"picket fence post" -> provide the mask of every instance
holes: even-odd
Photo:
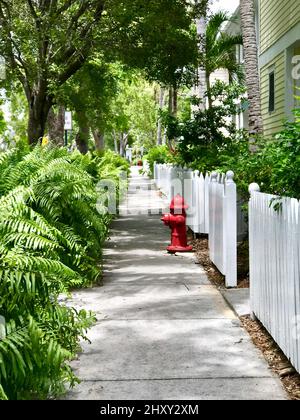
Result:
[[[224,220],[224,237],[225,255],[226,287],[232,288],[237,286],[237,192],[236,185],[234,181],[234,174],[232,171],[228,171],[226,175],[225,186],[225,191]]]

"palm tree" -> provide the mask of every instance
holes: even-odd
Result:
[[[196,19],[196,27],[198,39],[199,53],[202,57],[205,53],[205,36],[207,21],[207,17],[209,5],[209,0],[194,0]],[[197,70],[197,82],[194,87],[194,91],[196,95],[200,100],[198,107],[199,109],[204,110],[205,108],[205,102],[206,82],[205,69],[200,65]]]
[[[197,88],[196,86],[198,96],[202,101],[200,105],[199,106],[200,109],[205,109],[205,100],[204,102],[206,87],[206,76],[205,69],[200,67],[198,68],[197,83]],[[199,47],[200,55],[205,53],[205,43],[206,21],[206,15],[199,18],[196,21],[197,34],[199,39]]]
[[[205,38],[205,43],[204,54],[200,54],[200,59],[205,70],[206,84],[209,107],[212,108],[211,85],[211,75],[217,70],[222,68],[227,70],[231,80],[235,77],[242,81],[243,75],[242,69],[236,58],[236,46],[243,44],[242,35],[232,35],[225,33],[222,29],[226,22],[230,21],[230,17],[224,12],[220,12],[213,15],[209,20],[206,27]]]
[[[255,13],[254,0],[240,0],[240,10],[242,29],[243,40],[245,59],[245,63],[246,83],[248,92],[249,104],[249,133],[253,135],[260,134],[263,132],[263,123],[261,109],[260,84],[260,80],[258,66],[258,51],[255,20]]]

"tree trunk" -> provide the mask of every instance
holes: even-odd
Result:
[[[255,11],[254,0],[240,0],[240,9],[243,39],[244,45],[245,61],[246,83],[248,92],[249,106],[249,131],[250,135],[263,134],[263,122],[261,108],[260,83],[258,60],[258,51],[255,20]]]
[[[163,140],[162,137],[162,120],[160,116],[159,117],[158,121],[157,138],[157,145],[162,145]],[[161,86],[160,90],[159,105],[160,112],[161,110],[162,112],[164,105],[164,97],[165,93],[163,88]]]
[[[103,134],[97,129],[95,130],[93,130],[93,136],[94,138],[96,151],[103,151],[105,147],[105,145],[104,134]]]
[[[173,89],[171,86],[169,89],[169,106],[168,104],[169,115],[173,115]]]
[[[177,116],[178,110],[178,91],[176,87],[173,87],[173,96],[172,100],[173,99],[172,110],[172,114],[175,118]]]
[[[114,147],[115,153],[117,154],[119,153],[118,142],[117,136],[115,131],[113,131]]]
[[[52,106],[51,108],[48,115],[48,119],[47,123],[48,127],[49,140],[54,143],[60,146],[64,146],[64,136],[65,114],[65,109],[63,106],[59,106],[57,113],[56,114]]]
[[[162,122],[160,117],[158,120],[157,137],[157,144],[158,146],[162,145]]]
[[[28,132],[28,140],[29,144],[36,144],[44,137],[49,111],[52,105],[52,101],[45,93],[44,95],[42,92],[32,93],[31,97],[27,96],[29,108],[28,123],[27,134]]]
[[[128,141],[129,133],[121,133],[120,136],[120,156],[125,157],[125,153],[126,147],[128,143]]]
[[[124,156],[124,147],[123,138],[124,134],[122,132],[120,135],[120,148],[119,152],[120,156]]]
[[[165,145],[167,144],[167,131],[165,128],[163,135],[163,137],[162,144]]]
[[[206,74],[206,79],[207,95],[208,103],[208,107],[210,110],[213,106],[213,104],[211,92],[211,86],[210,75],[208,74]]]
[[[169,113],[170,115],[175,117],[177,116],[178,100],[178,92],[176,88],[172,87],[170,87],[169,90]]]
[[[76,111],[76,115],[79,128],[76,137],[76,143],[79,150],[82,154],[86,154],[88,151],[88,144],[89,140],[90,130],[88,119],[84,111]]]
[[[204,68],[199,67],[197,76],[197,86],[195,86],[196,96],[201,102],[197,108],[201,110],[205,110],[206,106],[205,100],[206,84],[206,72]],[[196,20],[196,25],[199,42],[199,49],[201,54],[205,54],[206,50],[205,46],[206,22],[206,15]]]

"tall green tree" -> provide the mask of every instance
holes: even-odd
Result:
[[[36,143],[44,134],[49,110],[56,101],[57,92],[87,61],[97,51],[105,55],[107,61],[121,59],[133,67],[147,68],[151,77],[173,85],[182,76],[182,70],[191,60],[194,41],[189,32],[191,20],[187,4],[185,0],[110,0],[0,0],[0,52],[5,58],[11,73],[21,82],[27,99],[29,111],[28,126],[29,143]]]
[[[0,33],[1,37],[0,50],[7,62],[10,69],[22,84],[27,99],[29,111],[28,126],[28,137],[30,143],[34,143],[44,135],[48,113],[55,100],[55,89],[65,83],[83,64],[87,59],[94,46],[97,28],[104,10],[104,0],[91,0],[85,1],[75,0],[71,1],[17,0],[8,0],[0,2]]]
[[[135,143],[140,145],[151,146],[155,144],[156,140],[157,106],[154,86],[146,81],[140,73],[131,71],[130,73],[123,73],[123,79],[119,80],[117,96],[113,99],[110,117],[107,121],[107,131],[113,135],[115,146],[115,151],[119,152],[121,156],[124,155],[127,144],[131,143]]]
[[[87,153],[92,134],[93,136],[96,150],[102,150],[104,146],[104,138],[107,136],[107,140],[114,139],[114,147],[116,152],[124,156],[125,148],[129,141],[133,142],[137,140],[150,144],[154,143],[154,139],[156,131],[156,121],[157,109],[153,84],[146,81],[144,73],[138,70],[132,70],[120,63],[105,64],[100,57],[89,61],[66,84],[61,93],[60,100],[64,102],[69,109],[73,111],[77,127],[76,140],[79,150],[83,153]]]
[[[114,64],[111,65],[104,63],[102,59],[96,57],[90,60],[67,82],[61,92],[61,100],[65,103],[68,108],[74,112],[75,121],[77,122],[78,130],[76,134],[76,142],[79,149],[82,153],[88,152],[88,145],[91,134],[94,136],[96,150],[100,150],[104,148],[104,134],[107,128],[107,121],[111,120],[112,106],[114,98],[117,94],[118,81],[120,77],[120,65]]]

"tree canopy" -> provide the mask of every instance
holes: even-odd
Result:
[[[27,99],[29,111],[28,136],[30,143],[35,143],[43,136],[49,111],[52,105],[56,103],[57,92],[95,53],[102,54],[104,62],[120,60],[133,67],[146,69],[148,76],[163,83],[172,85],[179,83],[188,66],[195,59],[196,47],[196,40],[191,29],[192,18],[190,5],[184,0],[153,0],[146,2],[142,0],[84,0],[63,1],[59,0],[0,0],[0,52],[4,57],[8,65],[8,73],[11,79],[17,79],[22,85]]]

